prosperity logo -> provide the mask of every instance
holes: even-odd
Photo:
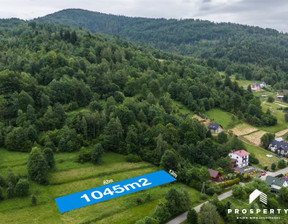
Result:
[[[267,196],[266,194],[262,192],[257,189],[255,189],[249,196],[249,204],[250,204],[260,196],[260,202],[261,202],[266,205],[267,205]]]

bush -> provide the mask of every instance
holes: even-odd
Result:
[[[5,178],[4,179],[1,175],[0,178],[0,187],[6,187],[6,183]]]
[[[31,197],[31,201],[32,205],[36,205],[37,203],[37,199],[35,195],[33,194]]]
[[[142,161],[140,157],[137,155],[133,154],[129,154],[126,158],[127,163],[128,162],[132,162],[134,163],[141,162]]]
[[[165,223],[170,219],[171,215],[166,205],[162,203],[159,203],[157,206],[153,215],[154,218],[158,220],[160,224],[164,224]]]
[[[197,212],[193,209],[190,209],[187,214],[187,222],[190,224],[198,224],[198,216]]]
[[[278,168],[281,169],[285,168],[286,166],[286,162],[282,159],[280,160],[279,160],[278,164]]]
[[[96,164],[100,162],[101,157],[104,151],[102,146],[99,142],[97,145],[96,143],[91,153],[91,159],[92,163]]]
[[[249,162],[253,164],[259,164],[259,160],[256,158],[254,154],[250,154],[249,158]]]
[[[2,188],[0,186],[0,201],[4,199]]]
[[[15,187],[15,194],[17,197],[21,197],[28,196],[29,192],[29,183],[27,179],[20,179],[17,183]]]
[[[15,193],[14,186],[10,183],[8,186],[7,190],[6,191],[7,198],[11,198],[15,197]]]
[[[272,163],[271,166],[272,171],[275,171],[276,167],[276,164],[274,163]]]
[[[240,180],[239,178],[234,178],[236,179],[226,181],[222,183],[220,183],[217,185],[223,188],[236,184],[237,184],[241,181]]]
[[[136,202],[138,206],[139,205],[143,203],[143,200],[140,198],[136,198]]]
[[[272,103],[273,103],[275,99],[273,98],[275,97],[269,96],[268,95],[267,102]]]
[[[82,147],[81,146],[80,152],[78,158],[78,162],[81,163],[87,162],[91,161],[91,152],[88,148]]]
[[[200,199],[203,200],[207,200],[209,196],[206,194],[201,194]]]

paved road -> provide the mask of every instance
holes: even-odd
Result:
[[[275,172],[272,172],[268,171],[265,176],[261,176],[261,178],[264,182],[265,181],[267,176],[273,176],[274,177],[279,175],[282,174],[288,173],[288,167],[285,168],[280,170],[279,170]]]
[[[288,173],[288,167],[285,168],[280,170],[279,170],[275,172],[267,172],[265,176],[261,176],[261,178],[264,182],[265,181],[267,176],[274,176],[274,177],[280,174],[283,174]],[[187,214],[187,212],[186,212],[182,214],[173,219],[167,223],[165,224],[178,224],[186,220]],[[229,191],[224,193],[218,196],[218,199],[221,200],[225,199],[226,198],[231,196],[232,194],[232,190]],[[200,209],[203,204],[207,203],[207,201],[193,208],[197,211],[195,212],[200,212]],[[245,184],[241,183],[239,183],[243,186]]]
[[[187,216],[187,212],[184,213],[176,217],[167,223],[168,224],[178,224],[186,220]],[[229,191],[224,193],[218,196],[218,199],[221,200],[222,200],[231,196],[232,194],[232,190]],[[200,208],[201,208],[203,204],[207,203],[209,201],[207,201],[193,208],[197,211],[195,212],[200,212]]]

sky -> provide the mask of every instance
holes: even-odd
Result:
[[[0,18],[9,18],[14,17],[27,20],[46,15],[63,9],[72,8],[78,8],[110,14],[121,15],[136,17],[163,18],[174,18],[178,19],[185,18],[190,18],[206,20],[217,22],[229,22],[276,29],[281,32],[288,32],[288,25],[286,21],[288,21],[288,0],[120,0],[50,0],[0,0]]]

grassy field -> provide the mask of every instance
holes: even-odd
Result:
[[[133,163],[129,163],[125,161],[125,156],[113,153],[106,153],[104,154],[100,165],[93,165],[89,163],[81,164],[75,162],[77,158],[78,152],[73,153],[63,153],[55,155],[56,163],[56,167],[49,177],[50,185],[42,186],[30,181],[30,194],[36,194],[37,200],[37,205],[32,207],[30,197],[9,199],[6,199],[0,203],[0,223],[61,223],[120,223],[131,224],[147,215],[151,215],[159,202],[165,200],[164,196],[171,187],[178,188],[185,188],[189,193],[193,205],[201,203],[199,192],[180,183],[172,183],[156,187],[117,198],[60,214],[56,205],[54,199],[58,197],[101,186],[103,185],[103,180],[111,179],[115,182],[157,171],[159,168],[145,162]],[[8,168],[17,174],[26,174],[26,165],[24,165],[28,157],[28,153],[19,153],[11,152],[1,149],[0,152],[1,156],[0,160],[1,164],[0,173],[4,178],[7,174]],[[149,193],[152,199],[145,202],[145,199]],[[137,203],[138,198],[143,200],[142,204]]]
[[[238,125],[232,129],[233,133],[238,136],[246,135],[253,132],[258,131],[258,129],[246,123],[243,123]]]
[[[278,120],[277,125],[269,127],[260,127],[258,128],[267,132],[275,133],[288,128],[288,123],[286,122],[285,121],[284,117],[284,113],[280,110],[277,109],[284,106],[283,102],[280,102],[276,101],[272,103],[268,103],[267,101],[263,101],[262,104],[262,109],[265,113],[269,107],[271,112],[277,119]],[[282,106],[278,105],[281,104]]]
[[[276,157],[274,153],[261,148],[244,143],[245,147],[246,147],[248,152],[253,153],[255,156],[259,161],[259,162],[258,166],[263,169],[266,165],[269,169],[271,169],[271,165],[273,162],[277,164],[280,159]],[[274,156],[270,158],[266,156],[268,154],[272,155]]]
[[[267,133],[264,131],[256,131],[252,133],[244,136],[242,137],[248,140],[248,141],[256,145],[257,146],[261,146],[261,137],[265,134]]]
[[[220,124],[226,129],[230,129],[236,126],[236,125],[241,123],[241,121],[240,121],[230,113],[228,112],[223,111],[219,109],[213,109],[205,113],[207,118],[211,119],[210,120]]]

